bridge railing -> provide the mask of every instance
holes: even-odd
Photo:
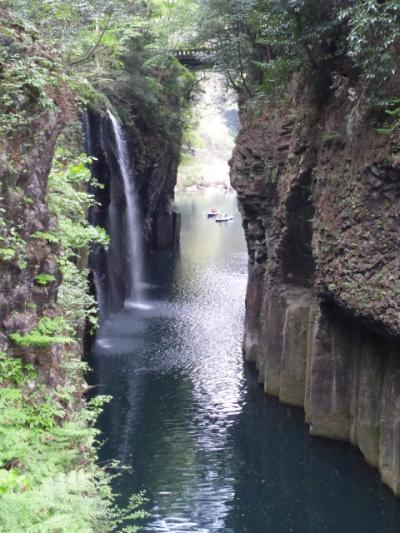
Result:
[[[171,50],[171,53],[177,57],[186,57],[200,55],[210,55],[215,51],[211,48],[207,48],[203,47],[201,48],[181,49],[177,49]]]

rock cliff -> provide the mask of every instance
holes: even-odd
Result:
[[[247,294],[244,351],[247,359],[256,363],[266,393],[276,396],[283,402],[304,407],[311,434],[350,441],[359,447],[369,463],[379,468],[382,478],[396,493],[400,495],[400,434],[398,422],[400,411],[400,348],[398,342],[400,331],[400,265],[398,256],[400,215],[400,134],[395,129],[390,135],[377,133],[377,126],[365,108],[362,96],[357,100],[350,98],[351,86],[340,94],[332,94],[321,103],[301,79],[293,81],[288,99],[266,105],[258,104],[258,109],[243,114],[241,129],[231,163],[231,183],[237,191],[249,253],[249,278]]]
[[[48,51],[37,42],[36,35],[28,32],[5,12],[0,11],[2,26],[0,37],[3,61],[0,79],[2,97],[0,105],[0,239],[0,351],[13,353],[16,348],[10,341],[10,333],[28,333],[43,315],[54,306],[61,277],[57,265],[58,245],[37,236],[39,232],[45,233],[57,223],[50,215],[45,196],[47,191],[47,181],[53,158],[56,140],[73,108],[73,98],[62,80],[62,73]],[[38,367],[44,380],[50,383],[55,382],[61,349],[55,346],[40,351],[19,346],[17,351]],[[49,283],[39,284],[37,275],[49,276]],[[50,82],[43,88],[39,84],[45,75]]]

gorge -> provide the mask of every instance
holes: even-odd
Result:
[[[176,197],[183,217],[180,249],[164,249],[145,255],[146,310],[123,307],[100,327],[90,360],[101,392],[114,398],[101,417],[99,426],[107,440],[101,452],[101,460],[117,459],[134,469],[120,476],[114,488],[124,496],[132,488],[147,491],[149,517],[143,523],[144,531],[320,531],[397,531],[400,507],[359,455],[348,446],[308,437],[301,411],[284,408],[264,397],[252,373],[241,364],[241,327],[246,265],[238,212],[232,225],[221,228],[204,216],[211,204],[221,212],[234,212],[235,196],[209,189],[202,192],[180,193]],[[237,190],[249,255],[244,345],[245,358],[254,362],[266,393],[289,405],[303,407],[312,435],[350,442],[358,446],[369,464],[379,468],[383,480],[396,493],[397,449],[395,358],[396,341],[367,321],[363,321],[318,293],[314,228],[326,217],[324,201],[315,209],[315,195],[330,195],[329,209],[336,209],[338,189],[354,186],[349,180],[319,182],[303,138],[295,137],[295,121],[280,123],[288,117],[277,113],[271,120],[270,112],[257,118],[244,116],[231,163],[232,184]],[[343,140],[333,142],[323,133],[321,144],[333,163],[335,150],[343,151]],[[355,209],[361,227],[370,223]],[[320,244],[321,255],[331,249]],[[303,131],[304,138],[311,139],[310,131]],[[279,180],[270,179],[274,172],[279,173]],[[291,156],[291,151],[300,151],[300,157]],[[363,254],[374,255],[369,249],[362,249]],[[337,270],[333,281],[341,281]]]
[[[164,1],[16,0],[0,7],[0,532],[67,533],[197,532],[398,533],[400,506],[399,238],[400,120],[399,83],[400,9],[396,1],[239,0],[187,0]],[[208,214],[212,207],[234,218],[218,225]]]

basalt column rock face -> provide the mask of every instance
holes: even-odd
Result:
[[[398,132],[388,136],[377,134],[368,117],[345,96],[331,95],[323,105],[314,101],[303,82],[293,82],[287,102],[266,105],[254,113],[242,114],[241,129],[231,163],[231,183],[237,191],[249,253],[249,277],[246,304],[244,352],[247,359],[256,363],[265,392],[288,404],[302,406],[312,434],[336,439],[347,440],[358,446],[369,463],[379,468],[382,478],[396,493],[400,495],[400,428],[398,423],[400,412],[400,268],[398,251],[400,243],[400,147]]]

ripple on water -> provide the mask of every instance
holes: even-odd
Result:
[[[149,515],[143,531],[177,533],[203,532],[240,533],[396,533],[400,531],[400,504],[379,481],[375,472],[367,467],[359,454],[346,445],[310,438],[304,423],[304,412],[286,407],[264,396],[253,374],[243,366],[241,344],[247,265],[247,259],[239,217],[224,228],[209,222],[202,214],[211,205],[227,212],[236,211],[234,198],[221,195],[210,200],[195,196],[188,197],[182,205],[183,229],[181,248],[173,253],[164,250],[153,254],[146,267],[150,309],[125,308],[113,316],[101,327],[93,352],[96,381],[102,385],[101,392],[115,396],[99,421],[105,439],[101,460],[117,459],[134,468],[115,480],[115,487],[125,502],[132,490],[147,490]]]

